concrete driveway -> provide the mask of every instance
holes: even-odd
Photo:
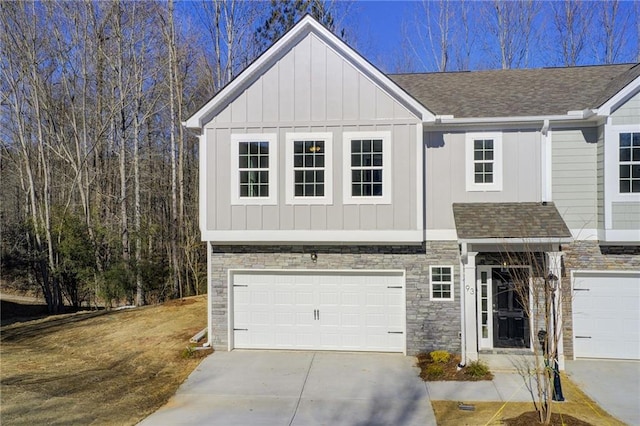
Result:
[[[566,372],[576,385],[604,409],[618,419],[630,425],[640,425],[640,361],[596,360],[585,360],[565,361]]]
[[[217,352],[204,359],[167,404],[139,424],[146,425],[216,424],[223,425],[369,425],[435,425],[435,419],[425,384],[419,377],[414,358],[396,354],[266,351],[235,351],[229,352]]]

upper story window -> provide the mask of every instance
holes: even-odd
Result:
[[[619,134],[619,189],[620,193],[640,193],[640,132],[623,132]]]
[[[466,160],[465,164],[466,182],[466,191],[498,191],[502,190],[502,134],[497,132],[492,133],[467,133],[466,137],[465,154]]]
[[[231,139],[231,163],[232,167],[231,180],[231,204],[276,204],[277,200],[277,147],[275,134],[232,134]]]
[[[332,204],[332,133],[286,133],[286,159],[287,163],[286,178],[286,200],[288,204]]]
[[[391,165],[390,132],[377,132],[345,132],[343,143],[344,166],[343,183],[343,203],[348,204],[389,204],[391,200]]]
[[[431,300],[454,300],[453,289],[453,266],[430,266]]]

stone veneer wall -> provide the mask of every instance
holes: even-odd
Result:
[[[227,305],[228,269],[357,270],[393,269],[406,271],[407,354],[413,355],[419,352],[441,349],[459,353],[461,348],[459,335],[460,329],[460,317],[459,282],[460,272],[458,247],[455,241],[428,242],[421,246],[213,246],[211,264],[212,300],[214,331],[212,343],[216,350],[227,350],[228,341],[227,336],[228,312]],[[430,301],[429,265],[454,266],[454,301]],[[317,252],[317,262],[311,262],[310,252]]]
[[[590,271],[640,271],[640,245],[630,246],[600,246],[597,241],[576,241],[571,244],[561,245],[564,253],[563,264],[563,297],[566,302],[571,302],[571,271],[577,270]],[[563,334],[564,352],[567,359],[573,359],[573,328],[571,303],[563,303]]]

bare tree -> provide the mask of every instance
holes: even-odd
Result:
[[[562,306],[570,302],[570,285],[562,284],[562,254],[551,247],[537,247],[524,242],[522,251],[515,252],[505,247],[501,257],[507,290],[515,292],[518,305],[524,312],[529,324],[528,336],[534,355],[532,361],[525,361],[517,367],[531,392],[535,408],[538,413],[540,424],[550,424],[554,400],[560,401],[564,399],[561,388],[558,370],[563,325]],[[502,296],[494,294],[494,299]]]
[[[502,69],[528,67],[530,58],[532,38],[534,34],[534,22],[540,7],[539,3],[533,0],[516,0],[507,2],[498,0],[494,0],[490,3],[486,3],[484,10],[484,18],[488,29],[495,39],[486,48],[496,56]],[[496,42],[498,49],[497,53],[493,48]]]
[[[593,5],[598,8],[598,23],[597,27],[599,30],[594,38],[597,44],[594,47],[601,63],[610,64],[614,63],[618,61],[627,44],[627,39],[628,21],[630,14],[621,14],[620,5],[622,4],[617,0],[611,0],[604,2],[597,2]]]
[[[554,24],[557,33],[559,50],[557,59],[565,66],[574,66],[578,64],[590,35],[591,21],[593,13],[593,8],[581,0],[563,0],[565,1],[552,3]]]

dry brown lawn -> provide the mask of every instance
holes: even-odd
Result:
[[[198,364],[203,353],[198,350],[196,357],[184,358],[183,353],[193,335],[206,326],[206,295],[174,301],[164,305],[117,311],[70,314],[8,325],[1,328],[0,361],[0,419],[2,425],[19,425],[106,424],[129,425],[135,424],[163,405]]]
[[[453,401],[431,401],[435,413],[438,426],[457,426],[500,425],[505,424],[505,420],[517,417],[523,413],[535,410],[532,402],[514,402],[510,403],[496,402],[482,402],[464,401],[465,404],[475,405],[475,411],[465,411],[457,409],[459,402]],[[568,415],[582,421],[595,426],[607,425],[612,426],[624,426],[624,424],[613,417],[603,410],[587,396],[563,374],[562,379],[563,392],[566,402],[553,402],[552,412],[561,414],[561,422],[553,424],[564,424],[569,425],[573,424],[564,416]],[[524,422],[515,422],[512,424],[520,424],[525,425],[536,424],[530,421]]]

